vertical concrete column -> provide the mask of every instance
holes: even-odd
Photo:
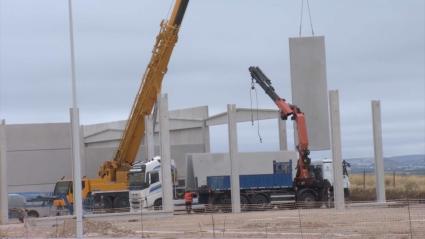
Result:
[[[146,160],[151,160],[155,155],[154,135],[153,128],[153,120],[154,120],[152,115],[148,115],[146,116],[145,117],[145,154]]]
[[[83,126],[80,126],[80,132],[79,130],[80,138],[80,151],[81,165],[81,175],[86,176],[87,176],[86,166],[87,164],[85,151],[85,147],[84,132]]]
[[[72,106],[71,113],[72,135],[73,159],[74,157],[73,168],[73,172],[74,210],[76,218],[76,238],[82,238],[84,233],[83,230],[82,210],[81,179],[81,162],[80,139],[80,131],[79,114],[79,110],[77,104],[77,92],[75,66],[74,42],[73,31],[72,4],[72,0],[68,0],[69,22],[70,53],[71,73]]]
[[[373,131],[374,149],[375,167],[376,189],[377,202],[386,202],[385,185],[384,172],[383,149],[382,137],[381,116],[380,101],[374,100],[371,103],[372,109]]]
[[[8,190],[7,169],[7,163],[6,152],[7,148],[6,143],[6,128],[5,119],[1,120],[0,129],[0,224],[4,224],[8,223]]]
[[[83,222],[82,215],[83,217],[82,200],[82,186],[81,179],[82,181],[81,172],[81,154],[80,145],[79,108],[71,108],[70,112],[72,135],[72,145],[73,167],[73,184],[74,206],[74,213],[76,217],[76,238],[82,238],[83,234]]]
[[[279,138],[279,149],[282,151],[286,151],[288,150],[287,141],[287,134],[286,125],[286,121],[282,120],[279,115],[278,120]]]
[[[330,117],[331,127],[331,140],[332,148],[333,170],[333,176],[334,202],[336,210],[341,210],[345,208],[344,194],[342,164],[342,156],[341,135],[340,118],[339,99],[339,95],[337,90],[331,90],[329,93]]]
[[[160,141],[161,163],[162,187],[163,198],[162,196],[163,211],[170,212],[174,211],[173,202],[173,193],[171,171],[171,167],[170,144],[169,125],[168,104],[168,97],[166,93],[158,100],[159,104],[159,123]]]
[[[203,133],[204,149],[205,153],[209,153],[210,151],[210,139],[209,126],[207,126],[205,121],[204,120],[202,129]]]
[[[239,170],[238,156],[237,133],[236,110],[236,105],[232,104],[228,104],[227,107],[228,118],[229,148],[229,155],[231,167],[231,195],[232,213],[241,213],[240,197],[240,193]]]

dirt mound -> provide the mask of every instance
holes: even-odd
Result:
[[[127,229],[120,228],[116,226],[109,222],[96,221],[84,220],[84,234],[91,236],[114,237],[127,237],[135,234],[135,232],[131,230]],[[55,237],[75,237],[75,230],[76,224],[74,220],[69,219],[64,221],[62,225],[58,224],[56,230],[51,233],[50,236]]]

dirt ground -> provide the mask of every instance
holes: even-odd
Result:
[[[407,238],[425,238],[425,204],[412,205],[392,208],[386,207],[354,207],[339,211],[332,209],[308,209],[276,210],[256,212],[248,212],[236,214],[226,213],[157,216],[136,215],[128,216],[111,216],[99,218],[84,219],[85,237],[92,238],[235,238]],[[60,220],[29,220],[24,224],[12,224],[0,226],[0,238],[16,237],[39,238],[73,237],[75,225],[72,219]]]

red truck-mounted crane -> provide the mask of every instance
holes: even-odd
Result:
[[[291,119],[295,121],[297,130],[298,140],[297,150],[299,154],[299,159],[297,165],[297,173],[294,182],[298,186],[309,185],[313,183],[313,178],[310,172],[310,166],[311,160],[309,157],[310,152],[308,148],[308,138],[306,122],[304,114],[297,106],[287,103],[285,99],[279,97],[272,86],[270,79],[263,73],[259,67],[250,66],[249,69],[252,77],[252,81],[254,81],[260,85],[264,90],[269,97],[274,101],[278,108],[279,108],[282,120],[287,120],[288,116],[292,116]]]
[[[263,73],[259,67],[251,66],[249,69],[254,84],[254,81],[260,85],[277,106],[279,108],[282,120],[287,120],[289,116],[296,124],[298,139],[297,152],[298,150],[299,158],[297,164],[297,173],[294,182],[294,188],[299,192],[311,189],[315,191],[320,191],[322,196],[321,199],[326,201],[326,195],[330,185],[327,181],[320,177],[316,177],[312,171],[312,167],[310,166],[311,160],[309,156],[311,151],[308,148],[308,143],[307,126],[304,114],[296,105],[289,104],[286,100],[280,97],[275,91],[269,78]]]

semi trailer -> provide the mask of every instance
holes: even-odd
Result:
[[[295,180],[297,171],[297,154],[293,151],[281,151],[279,152],[238,153],[241,209],[246,210],[251,207],[260,208],[267,208],[273,205],[279,205],[296,202],[306,207],[310,207],[319,206],[323,204],[330,205],[332,199],[333,189],[333,171],[332,160],[328,159],[320,160],[316,161],[310,165],[311,177],[322,184],[317,183],[313,186],[300,188],[296,186]],[[187,169],[186,186],[188,190],[198,192],[199,196],[198,203],[208,205],[213,208],[220,207],[229,209],[229,205],[231,202],[230,161],[228,154],[221,154],[196,154],[188,155],[187,162]],[[348,196],[349,186],[348,170],[342,170],[345,172],[344,177],[344,186]]]
[[[261,152],[239,153],[240,171],[241,209],[248,210],[251,204],[257,208],[266,208],[272,205],[279,205],[296,202],[303,202],[305,206],[310,207],[324,203],[329,206],[332,200],[333,168],[332,159],[325,159],[312,162],[310,171],[321,181],[328,183],[326,195],[321,194],[321,188],[315,188],[300,191],[298,196],[294,187],[294,179],[296,175],[296,151],[281,151],[279,152]],[[209,154],[198,153],[187,155],[187,164],[186,187],[177,187],[174,182],[173,190],[175,210],[183,206],[182,194],[186,191],[195,192],[197,196],[194,200],[193,210],[204,209],[206,205],[211,208],[221,207],[226,209],[230,203],[230,162],[227,154]],[[160,209],[162,205],[162,183],[160,174],[161,165],[160,156],[146,162],[140,162],[135,164],[129,173],[130,205],[131,212],[138,212],[144,208]],[[344,163],[344,189],[348,197],[350,187],[349,178],[349,164]],[[177,170],[172,162],[172,172],[173,178],[177,177]]]

